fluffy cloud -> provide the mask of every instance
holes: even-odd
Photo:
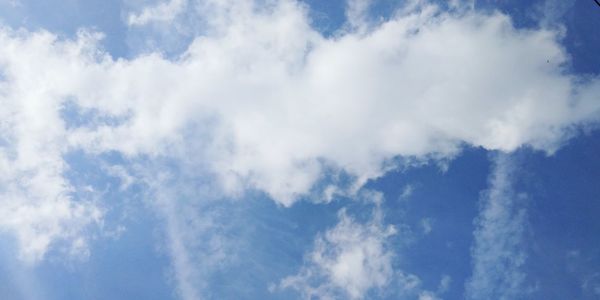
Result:
[[[382,222],[382,213],[378,205],[374,210],[372,219],[366,223],[359,223],[347,214],[345,210],[341,210],[339,214],[339,223],[319,237],[315,241],[314,249],[307,255],[304,267],[296,275],[284,278],[280,284],[280,288],[292,288],[298,290],[307,299],[334,299],[339,298],[362,299],[370,289],[387,287],[393,277],[392,261],[394,253],[390,248],[387,241],[389,236],[396,234],[396,229],[392,226],[384,226]]]
[[[78,52],[84,43],[70,43],[61,45],[59,50],[48,46],[48,41],[54,38],[49,34],[30,35],[24,32],[8,32],[4,30],[0,35],[2,56],[0,66],[2,82],[0,84],[0,144],[0,231],[14,235],[20,249],[21,259],[30,262],[35,262],[42,258],[53,242],[61,240],[67,242],[67,247],[81,255],[87,253],[86,236],[81,234],[89,224],[100,223],[102,214],[101,209],[95,205],[93,199],[74,199],[75,189],[64,176],[68,168],[62,156],[67,150],[67,136],[59,111],[61,104],[60,96],[51,92],[52,84],[34,75],[37,71],[36,63],[41,63],[40,67],[59,68],[64,67],[63,61],[51,61],[51,51],[56,55],[61,55],[71,52]],[[28,57],[23,57],[18,52],[29,50]]]
[[[278,286],[279,289],[292,289],[301,294],[304,299],[361,299],[368,298],[372,295],[380,294],[388,296],[392,295],[400,299],[439,299],[437,295],[446,292],[450,283],[450,277],[443,276],[437,293],[423,289],[421,279],[415,275],[405,272],[398,267],[398,244],[392,246],[391,238],[399,233],[396,227],[385,223],[383,211],[381,207],[383,197],[380,193],[362,191],[360,198],[374,203],[370,218],[362,222],[349,215],[345,209],[339,211],[337,224],[315,238],[314,246],[305,256],[303,265],[297,274],[282,279]]]
[[[395,157],[446,158],[456,155],[464,144],[508,152],[524,145],[551,152],[572,135],[578,125],[597,121],[600,85],[596,77],[585,81],[565,73],[568,56],[559,43],[559,33],[547,30],[516,30],[506,15],[464,11],[448,13],[426,4],[394,15],[388,20],[347,29],[327,38],[310,25],[306,7],[294,1],[191,1],[190,11],[202,19],[203,29],[181,56],[169,60],[154,52],[130,59],[114,59],[99,49],[99,35],[82,32],[75,40],[61,39],[50,33],[17,31],[4,27],[0,32],[0,88],[2,145],[0,154],[2,186],[1,215],[20,215],[24,218],[0,222],[1,229],[17,233],[23,248],[41,257],[55,238],[75,236],[101,215],[95,204],[68,196],[71,185],[63,175],[66,165],[62,156],[76,148],[92,154],[115,151],[126,157],[166,157],[203,164],[226,195],[239,195],[247,189],[261,190],[286,207],[315,190],[315,184],[327,174],[343,172],[353,178],[351,192],[369,180],[396,166]],[[160,9],[175,14],[184,1],[174,1],[143,11],[131,24],[149,22]],[[73,125],[60,114],[66,103],[73,103],[79,113],[95,116],[87,123]],[[360,11],[369,5],[353,0],[348,16],[362,19]],[[348,23],[357,24],[366,20],[350,19]]]

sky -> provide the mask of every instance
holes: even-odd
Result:
[[[418,299],[600,299],[600,59],[600,7],[592,0],[450,0],[85,0],[0,0],[0,299]]]

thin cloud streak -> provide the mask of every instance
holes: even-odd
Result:
[[[474,244],[471,249],[472,263],[472,275],[466,284],[466,298],[475,300],[492,299],[518,299],[529,292],[526,282],[527,275],[523,268],[527,257],[527,253],[524,244],[528,224],[527,217],[527,195],[514,191],[515,162],[510,154],[498,153],[493,160],[493,169],[489,179],[489,188],[484,193],[480,201],[480,215],[475,219]]]

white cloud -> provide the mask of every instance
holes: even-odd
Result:
[[[168,0],[155,5],[156,6],[146,7],[138,14],[130,14],[128,17],[128,24],[131,26],[140,26],[145,25],[152,22],[167,22],[171,21],[177,17],[185,7],[187,0]]]
[[[430,234],[433,229],[433,220],[430,218],[425,218],[421,219],[420,223],[423,234]]]
[[[547,0],[539,3],[535,7],[535,11],[537,19],[541,26],[548,27],[552,27],[561,26],[560,19],[574,6],[575,2],[574,0],[564,0],[560,1],[554,0]]]
[[[63,40],[50,33],[18,31],[4,28],[0,31],[0,64],[4,80],[0,86],[2,136],[6,140],[0,156],[3,200],[0,214],[20,217],[1,222],[0,227],[19,236],[24,251],[39,259],[55,238],[74,236],[99,217],[97,206],[69,198],[70,183],[62,176],[66,166],[61,156],[72,149],[82,149],[89,154],[116,151],[127,157],[168,158],[202,163],[228,196],[241,195],[246,188],[262,190],[282,205],[290,205],[310,192],[327,171],[348,173],[355,181],[350,192],[357,190],[366,180],[379,176],[395,166],[394,158],[400,156],[421,159],[454,157],[464,145],[480,146],[487,149],[509,151],[525,145],[551,152],[573,134],[573,127],[598,119],[600,83],[595,77],[583,82],[579,78],[566,74],[562,66],[569,61],[556,32],[544,30],[515,30],[506,15],[471,12],[445,13],[425,4],[419,10],[395,14],[392,18],[359,31],[349,30],[327,38],[311,27],[305,6],[289,0],[269,2],[264,6],[248,1],[194,1],[192,11],[205,21],[205,35],[196,37],[182,57],[170,60],[155,53],[129,59],[115,60],[98,50],[98,36],[83,32],[74,40]],[[58,112],[68,100],[84,110],[120,121],[115,123],[96,120],[94,126],[66,127]],[[174,17],[184,1],[171,1],[136,15],[134,23],[150,22],[158,12]]]
[[[525,242],[525,233],[527,226],[527,211],[524,205],[525,196],[517,193],[513,190],[514,163],[509,155],[501,154],[495,159],[495,168],[491,176],[489,189],[482,199],[480,214],[476,220],[476,229],[474,233],[474,244],[472,248],[472,275],[466,284],[466,293],[467,299],[517,299],[527,294],[530,289],[525,284],[526,274],[523,268],[526,258],[526,251],[523,247]]]
[[[410,184],[406,184],[408,185],[405,185],[399,197],[400,200],[404,200],[407,199],[412,196],[413,193],[415,188],[414,187],[414,186]]]
[[[443,275],[439,285],[438,288],[438,293],[441,294],[442,294],[448,291],[450,287],[452,280],[452,278],[448,275]]]
[[[176,199],[170,198],[158,198],[158,202],[161,204],[160,211],[165,219],[165,227],[166,243],[171,260],[177,293],[185,300],[189,300],[200,299],[200,291],[201,287],[194,284],[197,274],[195,263],[189,250],[187,244],[190,239],[186,239],[186,233],[189,229],[183,228],[183,223],[178,216],[179,212]],[[158,197],[166,197],[161,195]]]
[[[385,224],[383,211],[381,207],[383,197],[380,193],[363,191],[359,197],[373,204],[372,215],[367,221],[361,222],[349,215],[345,209],[340,210],[338,214],[339,221],[336,225],[316,237],[313,248],[306,254],[303,264],[297,274],[283,278],[276,288],[270,290],[275,293],[279,289],[293,289],[300,293],[304,299],[361,299],[368,298],[374,294],[393,295],[400,299],[438,299],[436,293],[424,289],[420,278],[401,269],[398,265],[399,254],[396,250],[399,244],[391,245],[391,238],[398,233],[395,226]],[[444,293],[448,288],[450,281],[449,276],[442,276],[438,293]]]
[[[348,215],[344,209],[339,212],[339,223],[335,226],[316,238],[314,248],[311,252],[307,254],[305,264],[297,275],[286,277],[280,282],[280,288],[291,288],[297,290],[307,299],[334,299],[339,298],[360,299],[364,297],[369,290],[385,288],[395,275],[392,266],[393,252],[388,244],[388,237],[397,233],[393,226],[385,226],[382,222],[381,210],[377,204],[372,219],[365,223],[358,222]]]
[[[367,30],[369,15],[369,9],[372,3],[372,0],[347,0],[346,3],[346,14],[347,22],[353,29],[361,31]]]
[[[123,191],[130,187],[135,181],[135,179],[123,166],[119,165],[107,165],[103,166],[103,171],[105,171],[107,175],[109,175],[118,178],[120,181],[120,190]]]
[[[64,176],[68,168],[62,156],[68,151],[66,130],[59,114],[61,103],[60,96],[52,92],[52,83],[33,75],[37,70],[37,63],[44,67],[62,69],[63,61],[51,60],[52,55],[65,55],[64,59],[69,60],[68,54],[80,51],[84,41],[61,44],[60,49],[48,47],[48,43],[54,38],[51,34],[43,34],[31,35],[25,32],[10,32],[4,29],[0,34],[2,56],[0,66],[1,73],[5,75],[5,81],[0,82],[0,150],[0,231],[13,235],[20,249],[20,258],[30,263],[39,261],[56,241],[63,241],[74,255],[81,256],[87,253],[87,236],[83,233],[89,225],[100,222],[102,217],[102,210],[94,203],[94,199],[73,199],[75,190]],[[24,57],[18,54],[22,51],[29,51],[28,56]]]
[[[418,300],[441,300],[435,295],[436,294],[431,292],[425,291],[419,294]]]
[[[463,143],[508,151],[526,145],[552,152],[568,136],[572,125],[595,117],[598,103],[595,99],[596,80],[584,85],[576,84],[575,78],[561,74],[559,65],[568,59],[551,31],[516,31],[504,15],[447,15],[427,6],[422,12],[399,16],[363,34],[349,33],[327,40],[311,28],[303,8],[289,1],[282,1],[264,12],[240,6],[228,24],[220,24],[220,35],[198,37],[180,59],[172,62],[154,54],[130,60],[112,61],[109,57],[92,58],[93,43],[76,42],[91,49],[64,49],[73,42],[53,41],[50,35],[34,44],[41,34],[27,34],[22,40],[5,33],[6,44],[20,49],[2,60],[13,85],[22,85],[34,97],[46,94],[71,95],[81,107],[98,109],[101,113],[130,116],[124,123],[116,126],[105,125],[91,130],[84,128],[70,132],[69,142],[92,151],[118,150],[127,155],[149,154],[176,155],[172,150],[187,146],[191,126],[205,130],[204,147],[197,158],[211,162],[214,172],[230,191],[251,187],[264,190],[280,203],[288,205],[307,192],[320,177],[324,166],[342,169],[357,177],[358,184],[385,172],[395,156],[455,156]],[[46,91],[33,85],[34,79],[49,83]],[[34,62],[45,69],[30,68]]]
[[[213,298],[208,287],[210,277],[216,273],[231,266],[230,262],[238,262],[236,249],[241,249],[244,237],[242,233],[238,231],[233,232],[233,227],[239,224],[232,216],[234,203],[219,198],[202,174],[184,175],[190,171],[200,172],[198,166],[183,164],[171,165],[159,162],[144,164],[135,175],[147,188],[147,204],[155,211],[157,216],[162,222],[160,230],[164,243],[160,244],[161,248],[171,261],[169,276],[174,285],[176,294],[185,300],[209,299]],[[235,235],[236,239],[227,238]]]

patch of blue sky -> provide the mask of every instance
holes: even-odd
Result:
[[[122,219],[120,224],[126,229],[114,238],[99,237],[90,241],[91,252],[89,257],[83,261],[66,261],[59,259],[48,259],[31,271],[39,279],[43,295],[33,299],[176,299],[173,289],[172,282],[168,280],[169,260],[165,254],[157,250],[157,242],[156,227],[158,223],[153,211],[139,205],[129,217]]]
[[[586,134],[573,140],[555,155],[548,157],[532,153],[524,163],[523,168],[527,174],[525,182],[533,200],[530,212],[530,221],[534,237],[531,243],[532,252],[529,258],[529,271],[532,277],[536,279],[539,287],[535,294],[538,299],[553,298],[594,299],[600,295],[595,289],[600,286],[595,274],[600,270],[600,240],[597,234],[600,230],[600,225],[597,221],[597,217],[600,213],[600,187],[597,183],[600,173],[600,160],[597,154],[600,144],[600,133]]]
[[[337,201],[326,204],[302,201],[289,208],[278,205],[260,191],[248,191],[241,199],[224,199],[210,191],[208,176],[199,176],[194,179],[195,185],[191,190],[179,189],[182,184],[178,175],[182,173],[180,165],[172,161],[164,161],[159,168],[174,176],[168,180],[172,185],[174,192],[168,194],[176,207],[177,220],[183,227],[179,233],[187,238],[185,245],[190,260],[196,269],[190,281],[193,285],[204,288],[201,294],[207,298],[232,299],[288,299],[294,294],[287,290],[272,292],[268,290],[271,285],[276,284],[284,277],[296,272],[302,264],[305,253],[312,247],[314,236],[325,228],[333,227],[337,221],[337,212],[346,205],[347,201]],[[163,235],[168,234],[165,229],[159,229]],[[356,211],[362,210],[356,206]]]
[[[315,235],[323,229],[334,225],[337,220],[337,210],[339,203],[326,205],[304,202],[289,209],[278,206],[269,199],[264,197],[251,197],[234,204],[236,207],[228,207],[229,221],[232,227],[226,234],[229,238],[234,239],[241,243],[235,254],[240,258],[235,260],[229,268],[214,272],[208,280],[210,298],[235,299],[243,298],[254,299],[288,299],[295,295],[288,290],[269,292],[269,287],[274,284],[278,284],[281,278],[295,273],[301,265],[305,254],[311,247]]]
[[[158,237],[157,233],[160,223],[155,211],[142,200],[139,187],[134,185],[126,190],[121,189],[121,181],[102,172],[101,168],[109,163],[125,163],[122,157],[110,153],[97,156],[92,156],[77,151],[68,154],[64,159],[69,165],[66,177],[74,187],[73,198],[81,200],[101,194],[106,214],[102,233],[94,230],[86,235],[92,237],[87,241],[90,249],[89,256],[82,260],[64,255],[68,248],[61,240],[56,243],[46,255],[46,259],[34,266],[16,259],[18,252],[13,239],[4,235],[0,240],[0,293],[3,299],[49,300],[56,299],[176,299],[172,284],[168,279],[169,262],[167,254],[157,248]]]
[[[73,129],[82,127],[89,129],[95,129],[101,126],[115,127],[125,123],[131,116],[126,114],[121,116],[103,114],[96,109],[88,109],[77,105],[75,101],[66,100],[68,101],[63,102],[61,109],[59,113],[61,118],[64,122],[67,129]]]
[[[306,0],[302,2],[307,4],[309,8],[309,15],[311,19],[313,27],[320,31],[324,36],[330,36],[334,34],[342,27],[345,22],[346,18],[343,8],[347,2],[343,0],[320,1],[316,0]]]
[[[403,171],[391,172],[379,179],[368,184],[369,188],[381,191],[386,197],[384,208],[387,221],[392,224],[406,224],[410,229],[410,243],[401,248],[398,264],[404,269],[418,276],[422,281],[424,286],[433,291],[437,288],[443,275],[450,276],[453,283],[444,295],[445,299],[460,299],[463,295],[462,283],[470,276],[471,270],[470,249],[473,237],[473,220],[478,214],[478,202],[481,190],[486,188],[489,171],[489,160],[485,150],[473,148],[466,148],[460,157],[453,161],[446,172],[437,165],[428,165]],[[430,232],[423,231],[422,224],[423,219],[429,219],[432,227]],[[406,193],[407,186],[410,186],[410,194]],[[398,236],[399,240],[407,236]]]
[[[597,52],[600,47],[600,37],[597,33],[600,27],[600,20],[598,16],[599,7],[592,1],[581,1],[569,0],[565,1],[553,0],[520,1],[516,0],[501,1],[485,0],[476,0],[475,5],[476,9],[492,12],[499,11],[510,16],[515,27],[520,28],[538,28],[543,25],[556,30],[564,29],[563,45],[569,54],[571,60],[568,69],[577,74],[585,73],[592,74],[600,74],[600,57]]]
[[[176,295],[173,291],[173,281],[168,279],[170,262],[167,253],[159,245],[161,241],[159,231],[161,220],[151,203],[145,199],[144,187],[137,183],[125,186],[126,182],[116,174],[108,172],[106,168],[118,166],[125,168],[130,167],[130,162],[118,153],[107,153],[96,156],[77,151],[66,154],[65,161],[69,166],[66,176],[74,188],[74,199],[82,199],[101,196],[104,215],[102,232],[95,232],[88,235],[92,237],[88,242],[90,248],[89,257],[82,260],[61,259],[60,253],[48,253],[50,258],[35,268],[35,275],[44,279],[44,296],[36,299],[87,299],[91,298],[112,299],[176,299]]]
[[[195,230],[190,220],[180,213],[178,218],[186,223],[194,240],[207,241],[214,237],[225,239],[219,251],[224,251],[229,257],[212,267],[211,249],[202,244],[190,244],[187,250],[200,256],[191,259],[201,271],[192,281],[195,285],[207,285],[205,293],[210,298],[287,299],[295,295],[292,291],[286,290],[269,291],[269,286],[276,284],[284,277],[295,273],[301,267],[305,254],[313,247],[314,237],[325,229],[336,225],[338,211],[343,208],[359,220],[366,220],[372,204],[350,199],[340,199],[326,204],[302,201],[289,208],[277,205],[261,192],[250,192],[242,199],[213,199],[201,192],[190,193],[184,192],[175,192],[170,200],[177,203],[177,211],[197,211],[200,216],[213,216],[210,230]],[[131,213],[125,218],[108,215],[109,220],[114,217],[124,224],[125,231],[115,240],[100,239],[93,246],[94,251],[86,262],[69,271],[60,271],[58,265],[49,268],[49,272],[66,272],[63,278],[56,279],[65,282],[88,280],[74,274],[93,272],[98,276],[115,270],[115,266],[124,267],[128,265],[135,270],[141,263],[146,268],[154,268],[154,278],[168,278],[171,267],[166,260],[169,254],[165,246],[151,247],[157,243],[161,245],[164,234],[164,220],[159,211],[152,209],[152,199],[146,199],[145,203],[138,200],[140,191],[117,191],[121,182],[109,176],[89,178],[98,174],[102,165],[109,161],[116,163],[124,163],[121,157],[92,157],[80,152],[70,153],[66,160],[72,166],[69,177],[75,186],[96,183],[95,188],[106,191],[104,197],[109,205],[121,206],[118,212],[129,211],[118,202],[125,201],[124,197],[134,197],[137,205],[130,205]],[[75,289],[64,293],[91,293],[102,292],[102,285],[89,287],[88,283],[67,285]],[[160,164],[160,169],[174,175],[173,184],[178,186],[177,179],[179,172],[177,163],[167,161]],[[124,294],[106,294],[115,299],[127,299],[127,295],[138,297],[145,295],[134,293],[139,287],[134,285],[128,288],[123,287]],[[138,252],[143,246],[147,261],[140,261],[120,251]],[[120,280],[135,279],[139,271],[121,273]],[[159,291],[171,290],[163,285],[150,285],[150,289]],[[107,278],[106,285],[114,284],[115,278]],[[138,274],[146,281],[147,271]],[[163,261],[162,266],[153,260]],[[154,235],[142,230],[154,231]],[[69,295],[61,294],[57,299]]]
[[[394,262],[396,266],[419,276],[426,288],[435,289],[444,275],[450,276],[453,283],[443,297],[449,299],[461,299],[464,293],[463,283],[471,274],[470,250],[472,243],[473,220],[477,215],[480,192],[486,188],[489,169],[488,153],[480,149],[466,149],[465,153],[453,161],[446,173],[432,165],[401,172],[394,172],[368,184],[368,188],[382,191],[387,199],[383,204],[387,224],[407,225],[410,243],[406,244],[406,234],[393,243],[401,253]],[[573,144],[551,157],[525,149],[516,155],[523,156],[519,161],[535,162],[534,168],[526,162],[518,174],[514,189],[528,194],[531,199],[531,229],[533,238],[527,264],[528,286],[537,286],[532,295],[536,298],[543,299],[560,290],[560,294],[593,298],[593,288],[581,289],[585,283],[595,279],[595,268],[574,260],[581,256],[594,267],[598,265],[594,258],[598,250],[597,243],[595,217],[600,211],[597,199],[600,193],[596,184],[590,180],[579,180],[585,178],[597,178],[599,168],[594,167],[600,160],[592,156],[597,147],[598,135],[577,138]],[[228,236],[251,243],[253,247],[241,247],[238,252],[245,259],[225,270],[217,272],[211,276],[210,292],[213,297],[238,297],[245,295],[253,299],[264,298],[283,299],[289,297],[290,291],[270,294],[265,286],[297,269],[315,234],[335,225],[337,211],[345,206],[350,215],[364,218],[368,205],[343,198],[325,205],[302,201],[290,208],[281,208],[260,195],[242,200],[227,208],[235,224]],[[591,163],[587,174],[579,175],[581,165],[572,161],[583,161],[572,157],[587,153],[586,161]],[[432,219],[433,227],[430,233],[422,233],[420,225],[424,218]],[[547,271],[548,266],[553,266],[563,273],[563,277]],[[414,187],[411,195],[403,199],[407,184]],[[572,177],[573,181],[568,180],[570,188],[564,188],[563,176]],[[542,174],[541,178],[531,178],[526,174]],[[580,191],[577,197],[569,197],[569,192]],[[541,185],[546,190],[543,194],[537,190]],[[567,164],[571,169],[566,169],[560,164]],[[557,169],[568,171],[557,174]]]
[[[36,299],[40,285],[35,281],[34,281],[32,269],[28,268],[18,260],[14,258],[18,256],[17,244],[11,236],[6,234],[0,234],[0,291],[2,292],[2,296],[8,299]]]
[[[81,28],[104,33],[105,38],[102,44],[113,57],[128,57],[129,51],[126,43],[127,27],[123,20],[122,0],[96,0],[86,1],[68,0],[64,1],[56,0],[47,1],[25,0],[0,0],[0,23],[15,28],[24,28],[31,31],[46,30],[67,37],[74,37]]]

